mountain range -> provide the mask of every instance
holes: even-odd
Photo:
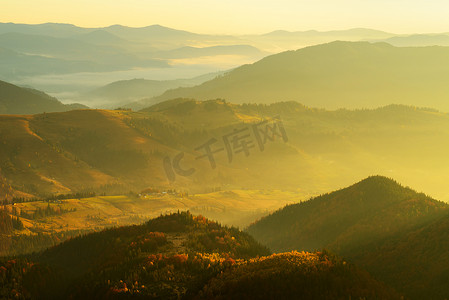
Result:
[[[371,48],[362,44],[339,43],[303,49],[302,48],[335,41],[382,41],[397,46],[447,46],[448,34],[399,35],[375,30],[359,28],[346,30],[322,32],[312,30],[293,32],[279,30],[265,34],[234,36],[197,34],[156,25],[139,28],[134,28],[118,25],[101,28],[83,28],[68,24],[56,24],[52,23],[36,25],[5,23],[0,23],[0,79],[20,85],[28,85],[55,95],[65,102],[76,101],[92,107],[97,107],[86,93],[115,81],[124,81],[134,78],[145,78],[153,80],[170,80],[199,76],[201,69],[203,74],[231,69],[244,65],[233,72],[225,79],[217,80],[192,90],[177,90],[144,102],[148,106],[164,99],[183,97],[202,99],[226,98],[230,102],[270,102],[293,100],[316,107],[336,108],[341,107],[376,107],[393,103],[422,106],[430,94],[432,99],[428,106],[446,110],[442,100],[445,90],[441,83],[445,80],[444,71],[434,62],[447,57],[441,48],[406,49],[389,47],[382,44],[373,44]],[[112,108],[117,102],[106,104],[101,103],[101,108]],[[154,91],[142,96],[149,99],[158,95]],[[169,89],[187,86],[183,84],[175,86],[169,85]],[[259,61],[273,52],[278,54]],[[426,58],[436,57],[427,64]],[[365,87],[370,92],[363,95]],[[281,88],[284,93],[274,93]],[[371,72],[375,65],[377,73]],[[265,88],[259,91],[260,84]],[[110,77],[110,82],[103,79]],[[245,66],[256,62],[253,66]]]
[[[31,298],[102,298],[125,299],[133,298],[194,299],[221,299],[226,298],[241,299],[255,296],[287,298],[300,294],[310,299],[362,298],[371,297],[386,299],[400,299],[398,294],[353,265],[325,252],[307,253],[289,253],[270,255],[269,250],[256,242],[251,236],[234,228],[224,227],[203,217],[182,212],[151,219],[143,225],[114,228],[72,239],[39,254],[23,256],[14,260],[0,261],[0,296],[6,298],[16,297]]]
[[[249,60],[257,60],[265,55],[254,46],[245,44],[238,38],[233,37],[201,35],[155,25],[142,28],[133,28],[117,25],[104,28],[83,28],[65,24],[47,24],[35,25],[0,23],[0,62],[1,68],[0,79],[9,81],[18,80],[32,76],[58,74],[67,74],[81,72],[107,72],[125,70],[131,70],[137,68],[167,68],[171,65],[170,61],[176,59],[211,56],[230,55],[245,57]]]
[[[444,174],[447,169],[447,160],[449,116],[434,110],[403,106],[390,106],[373,110],[343,110],[331,111],[309,108],[293,101],[269,105],[255,104],[237,105],[220,100],[198,101],[187,99],[177,99],[158,104],[138,112],[118,110],[84,110],[23,116],[0,116],[0,162],[1,174],[16,193],[22,192],[37,196],[84,191],[104,192],[114,187],[123,192],[138,191],[148,187],[163,189],[167,188],[203,192],[219,187],[224,190],[235,189],[275,189],[298,190],[309,195],[336,189],[374,173],[391,175],[420,189],[429,191],[433,197],[443,200],[448,199]],[[247,153],[225,150],[225,140],[235,129],[249,132]],[[260,147],[253,129],[263,130],[276,124],[284,126],[284,139],[279,131],[273,140],[268,140]],[[206,152],[201,146],[211,142],[212,151],[222,149],[214,155],[215,169],[208,158],[196,159]],[[190,173],[171,173],[174,159],[183,153],[181,167],[186,170],[193,169]]]

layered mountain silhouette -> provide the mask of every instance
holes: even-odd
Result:
[[[337,108],[370,108],[394,103],[401,104],[434,107],[438,109],[447,110],[444,100],[446,75],[445,65],[446,49],[437,47],[424,48],[393,47],[380,43],[375,44],[332,41],[382,41],[401,46],[423,46],[434,45],[447,46],[447,33],[405,36],[362,28],[323,32],[316,31],[290,32],[280,30],[261,35],[230,36],[197,34],[156,25],[138,28],[117,25],[101,28],[83,28],[68,24],[56,24],[52,23],[36,25],[0,23],[0,80],[30,84],[39,76],[37,88],[68,95],[77,94],[79,89],[86,91],[93,88],[93,82],[72,74],[88,72],[95,73],[126,72],[123,79],[138,77],[135,72],[146,70],[152,74],[154,69],[162,69],[161,73],[180,72],[179,79],[188,76],[182,71],[187,61],[198,68],[208,65],[207,72],[229,68],[258,61],[252,65],[245,65],[226,76],[191,90],[176,90],[151,100],[145,100],[146,106],[165,100],[182,97],[204,100],[222,98],[238,103],[255,102],[263,103],[294,100],[314,107]],[[53,78],[55,74],[74,75],[68,78],[64,86]],[[257,61],[266,55],[294,49],[300,50],[285,52]],[[157,93],[148,93],[141,98],[153,98]],[[304,47],[330,42],[332,43],[308,48]],[[109,108],[117,103],[114,102],[101,108]],[[111,81],[121,79],[111,75]],[[106,83],[98,81],[96,88]],[[185,87],[184,84],[169,88]],[[90,103],[87,97],[83,103]],[[161,94],[166,90],[157,90]]]
[[[241,58],[245,61],[255,61],[265,56],[265,52],[260,51],[256,46],[248,44],[236,37],[202,35],[155,25],[139,28],[133,28],[119,25],[115,25],[103,28],[82,28],[67,24],[45,24],[35,25],[4,23],[0,24],[0,79],[8,81],[15,80],[23,80],[26,84],[29,76],[64,74],[70,74],[82,72],[94,72],[131,71],[137,69],[170,68],[174,59],[188,59],[202,57],[212,58],[217,56],[228,55]],[[89,82],[82,82],[88,87]]]
[[[170,89],[181,87],[195,86],[223,74],[223,72],[216,72],[188,79],[168,80],[158,80],[136,79],[117,81],[85,93],[78,98],[83,99],[89,99],[90,102],[96,103],[102,107],[111,108],[115,108],[121,105],[127,108],[138,110],[148,107],[147,100],[147,98],[157,96]]]
[[[449,36],[442,34],[416,34],[414,35],[400,36],[396,36],[383,40],[383,41],[388,43],[394,46],[403,47],[412,47],[435,46],[449,46]]]
[[[241,66],[221,77],[191,88],[181,88],[173,90],[153,99],[154,102],[180,97],[187,97],[203,100],[220,98],[237,103],[269,103],[280,101],[295,100],[309,106],[332,109],[337,108],[370,108],[393,104],[402,104],[431,107],[447,111],[449,110],[446,99],[449,89],[446,83],[449,77],[449,54],[449,48],[443,47],[395,47],[386,43],[344,42],[337,41],[331,43],[285,52],[267,57],[253,64]]]
[[[394,290],[374,280],[365,272],[326,252],[306,253],[291,252],[272,255],[252,260],[251,262],[226,271],[210,281],[200,294],[200,299],[247,299],[251,298],[264,299],[293,299],[299,296],[305,299],[343,299],[347,297],[353,298],[396,299],[402,298]]]

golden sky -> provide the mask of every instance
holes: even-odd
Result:
[[[84,27],[100,27],[118,24],[135,27],[140,27],[154,24],[201,33],[223,33],[234,34],[263,33],[280,29],[293,31],[314,29],[319,30],[347,29],[357,27],[371,28],[399,33],[449,32],[449,0],[430,0],[426,1],[406,0],[280,0],[273,1],[258,0],[101,0],[0,0],[0,22],[29,23],[33,24],[50,22],[69,23]]]

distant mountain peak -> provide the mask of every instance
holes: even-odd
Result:
[[[131,28],[129,27],[124,25],[118,24],[114,24],[106,27],[104,28]]]
[[[146,26],[146,28],[153,28],[168,29],[173,29],[165,26],[163,26],[159,24],[154,24],[152,25]]]

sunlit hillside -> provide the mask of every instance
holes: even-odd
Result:
[[[350,253],[361,247],[366,247],[376,242],[426,224],[448,213],[448,205],[407,188],[401,186],[392,180],[381,176],[373,176],[347,188],[313,198],[304,202],[290,205],[260,220],[248,228],[249,232],[276,251],[301,250],[311,251],[323,248],[327,248],[345,254]]]
[[[59,193],[89,192],[121,194],[131,191],[138,193],[145,188],[174,189],[196,193],[234,189],[283,189],[313,195],[342,187],[373,174],[381,174],[393,177],[440,200],[449,200],[446,188],[445,171],[449,163],[446,155],[449,116],[434,110],[403,106],[390,106],[373,110],[344,110],[330,111],[308,108],[294,102],[279,103],[271,105],[238,105],[218,100],[202,102],[184,99],[178,99],[159,104],[139,112],[98,110],[84,110],[61,113],[49,113],[31,116],[0,116],[0,154],[1,174],[12,189],[8,196],[22,197],[24,193],[36,196],[43,196]],[[245,141],[247,148],[244,152],[224,146],[232,137],[236,129],[248,135]],[[217,152],[207,157],[206,146]],[[174,160],[178,158],[179,170],[174,168]],[[275,130],[266,136],[269,126]]]
[[[300,295],[306,299],[343,299],[347,298],[372,299],[402,299],[399,295],[385,285],[375,281],[369,275],[335,256],[323,252],[307,253],[289,252],[253,259],[247,263],[239,265],[235,268],[226,271],[210,281],[200,294],[200,299],[261,298],[273,299],[278,298],[292,299]]]

